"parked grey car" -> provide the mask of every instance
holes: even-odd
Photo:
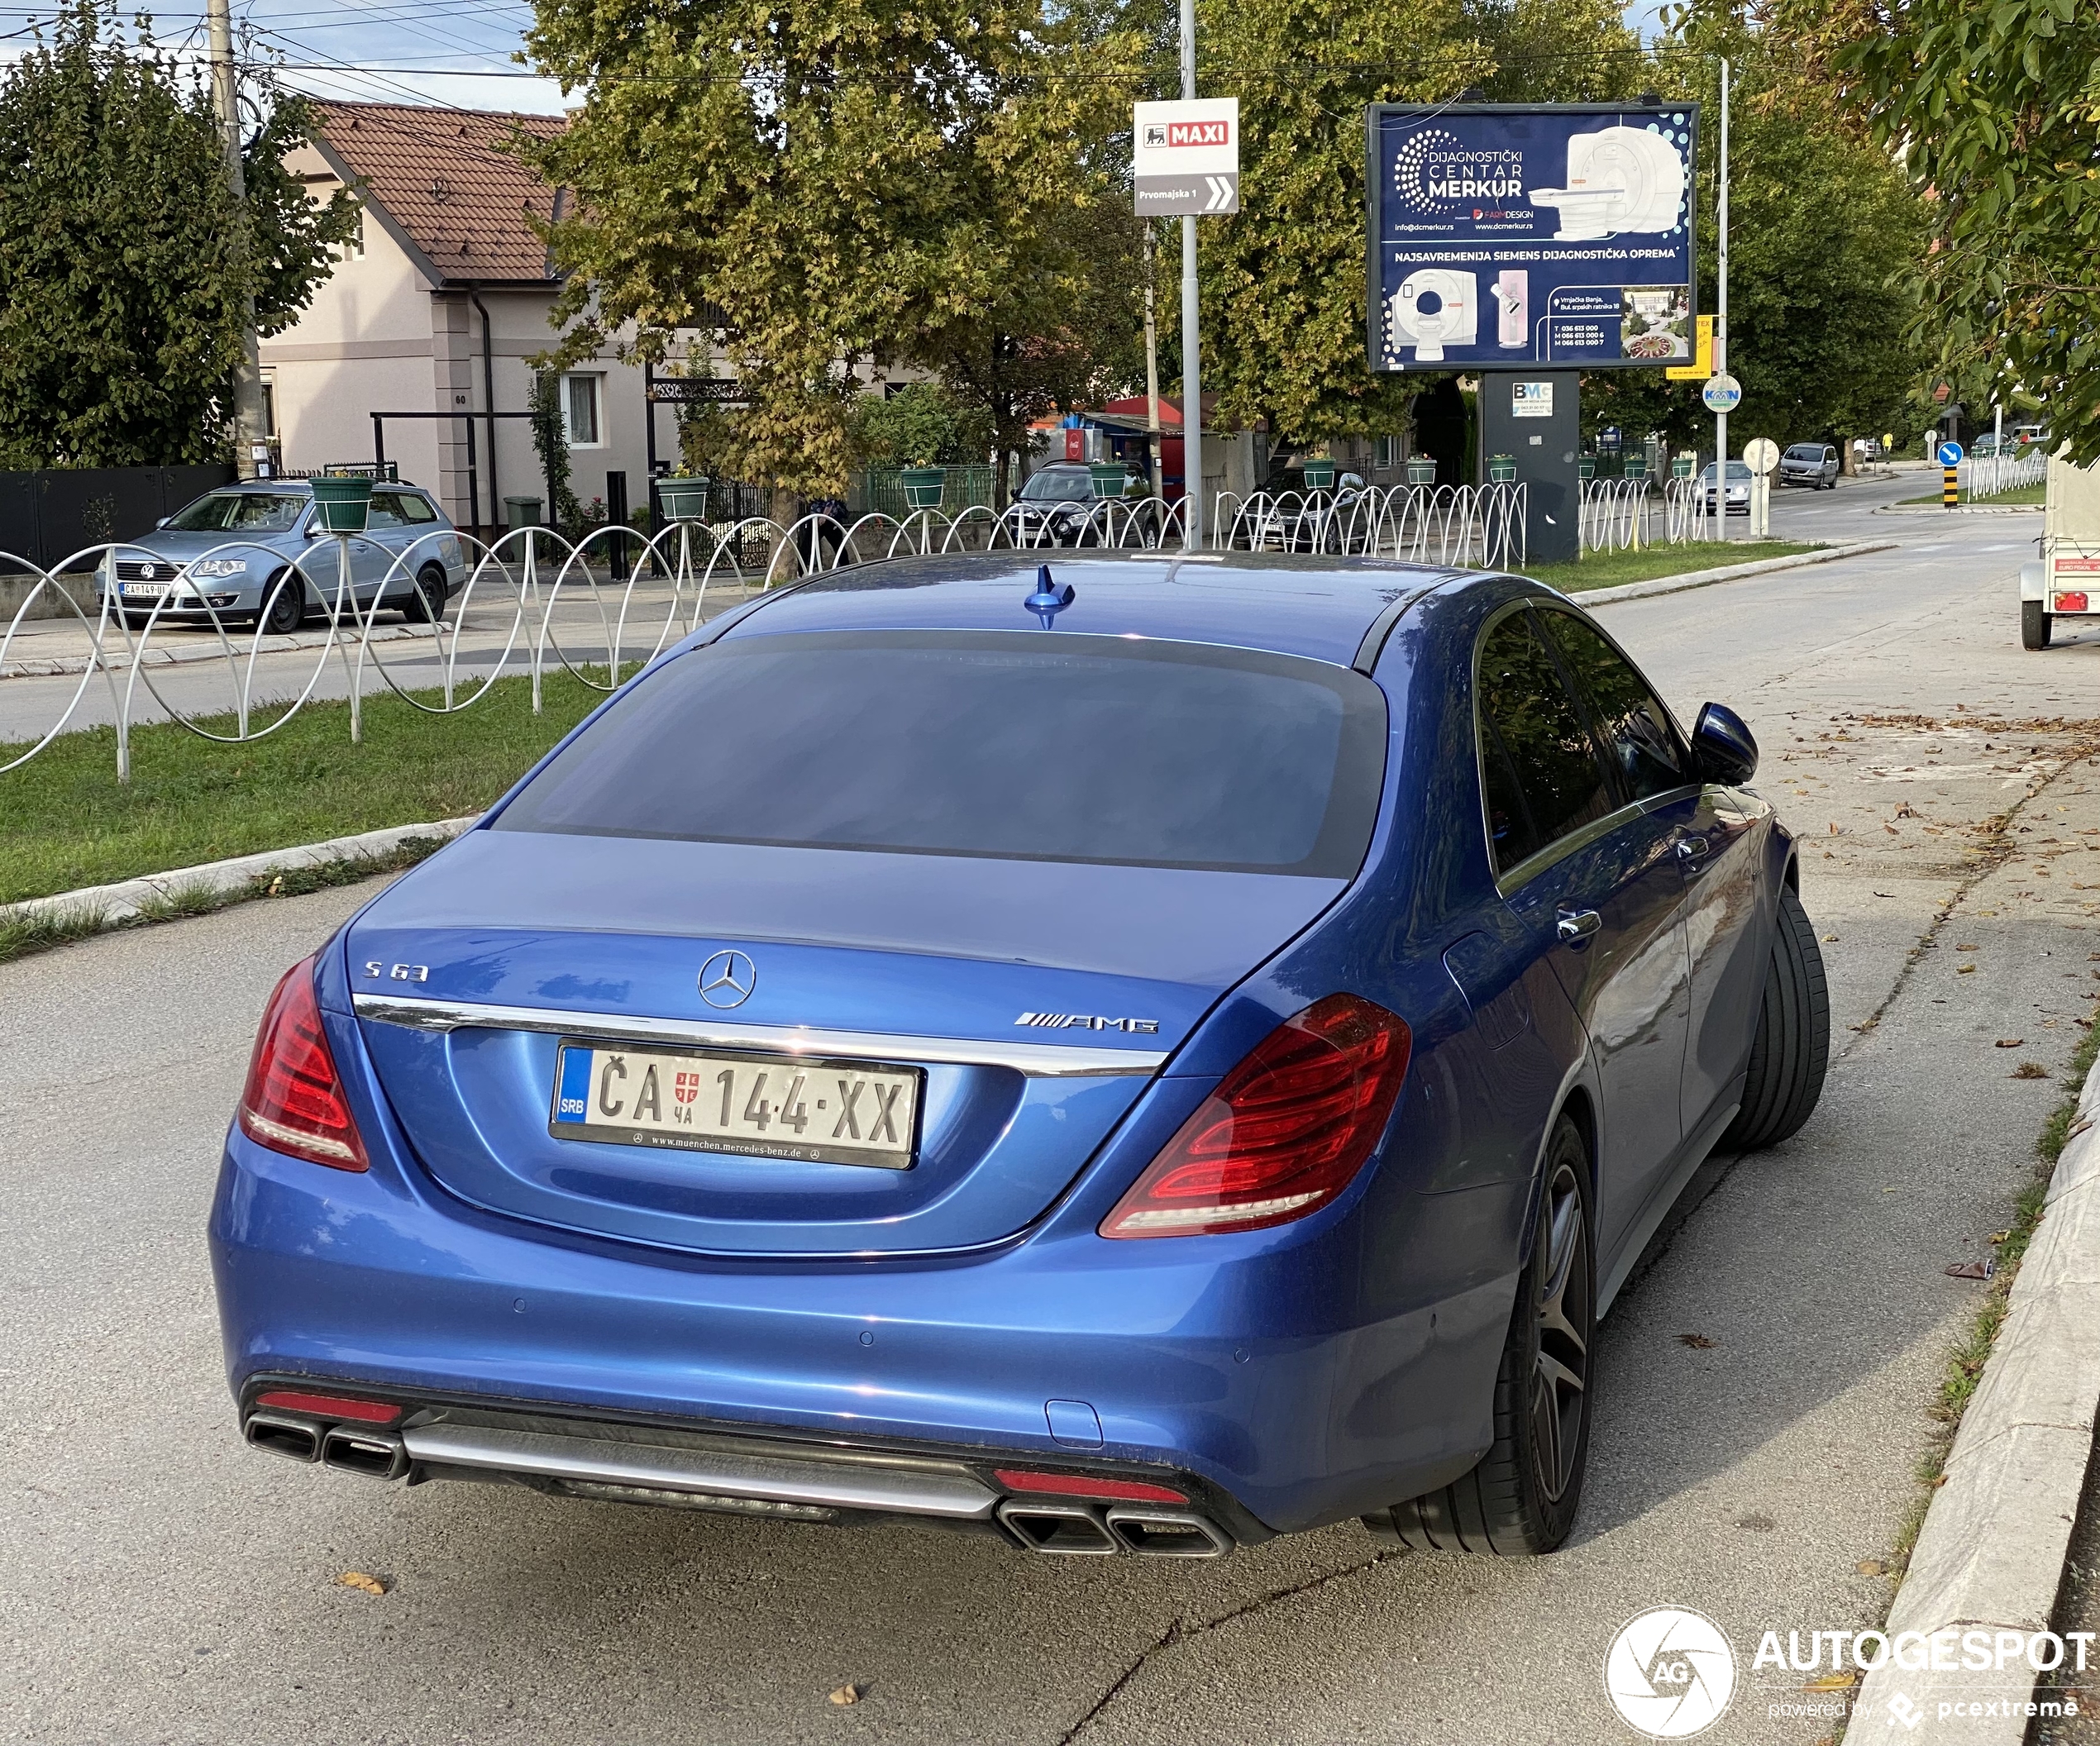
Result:
[[[1781,485],[1798,484],[1821,489],[1834,489],[1841,468],[1836,447],[1827,444],[1803,443],[1789,446],[1782,454],[1778,471],[1778,481]]]
[[[1725,489],[1725,509],[1728,513],[1748,514],[1753,475],[1747,463],[1732,460],[1728,462]],[[1717,513],[1715,489],[1716,475],[1715,464],[1708,463],[1698,478],[1706,514]]]
[[[142,618],[159,604],[161,623],[253,620],[271,632],[292,632],[308,616],[325,613],[336,595],[340,558],[335,541],[317,526],[310,488],[304,480],[281,479],[239,484],[209,492],[160,522],[154,532],[121,545],[114,556],[119,606],[127,617]],[[427,494],[414,485],[383,482],[373,489],[367,532],[348,538],[351,589],[357,605],[366,608],[382,589],[381,606],[402,610],[411,620],[433,622],[465,576],[468,561],[453,524]],[[97,571],[98,598],[105,572]]]

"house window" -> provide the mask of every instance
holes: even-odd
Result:
[[[1374,453],[1374,467],[1380,469],[1389,468],[1397,464],[1399,458],[1399,439],[1393,436],[1385,436],[1376,438]]]
[[[277,423],[274,386],[273,380],[265,379],[261,384],[262,410],[264,434],[266,437],[274,439],[279,434]]]
[[[572,374],[564,378],[563,405],[569,440],[572,446],[593,447],[601,445],[602,374]]]

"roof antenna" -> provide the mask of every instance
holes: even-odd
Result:
[[[1076,589],[1069,583],[1059,585],[1053,583],[1049,565],[1039,565],[1035,592],[1024,598],[1024,605],[1037,614],[1043,628],[1053,628],[1056,614],[1071,603],[1076,596]]]

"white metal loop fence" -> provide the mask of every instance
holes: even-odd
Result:
[[[793,580],[887,558],[1067,543],[1070,535],[1042,527],[1024,538],[1014,515],[973,505],[952,516],[922,509],[901,518],[872,512],[849,522],[817,513],[786,525],[756,517],[719,527],[680,521],[652,535],[604,527],[574,542],[550,528],[516,529],[490,544],[449,529],[425,535],[394,556],[378,578],[356,571],[348,538],[320,538],[279,560],[260,606],[236,615],[211,600],[230,591],[216,567],[236,556],[254,561],[255,541],[228,540],[175,567],[151,598],[126,601],[118,567],[169,561],[129,541],[86,546],[45,570],[16,554],[0,552],[0,567],[34,579],[0,634],[0,672],[43,632],[69,628],[73,684],[55,685],[49,723],[0,764],[0,775],[27,763],[82,717],[98,684],[107,690],[119,780],[130,780],[131,728],[150,706],[198,737],[228,746],[265,738],[328,691],[332,666],[348,707],[351,739],[361,740],[364,694],[381,686],[421,712],[441,716],[472,708],[502,676],[529,677],[532,710],[543,708],[545,676],[552,669],[605,693],[704,622],[710,609]],[[1156,499],[1105,501],[1089,512],[1075,543],[1099,549],[1152,549],[1183,539],[1183,508]],[[432,621],[430,636],[409,643],[374,636],[381,615],[403,609]],[[418,579],[436,561],[465,576],[447,602],[420,603]],[[292,637],[267,629],[273,608],[289,595],[300,603],[292,624],[318,621],[319,636]],[[169,664],[169,646],[179,644],[181,666]]]
[[[1963,499],[1987,499],[2042,484],[2045,480],[2047,457],[2036,445],[2022,455],[1973,455],[1961,463],[1959,484]]]

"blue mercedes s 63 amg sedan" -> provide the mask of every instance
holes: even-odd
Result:
[[[782,588],[714,621],[625,685],[459,840],[379,894],[274,991],[227,1142],[210,1229],[227,1356],[244,1437],[257,1448],[373,1479],[475,1478],[570,1496],[833,1524],[906,1518],[991,1532],[1034,1553],[1204,1557],[1351,1517],[1413,1544],[1515,1554],[1551,1550],[1570,1532],[1586,1464],[1596,1324],[1700,1162],[1784,1139],[1811,1114],[1827,1061],[1827,995],[1789,833],[1751,787],[1757,747],[1730,710],[1708,704],[1687,733],[1618,646],[1568,599],[1524,579],[1352,560],[1011,552],[890,561]]]

